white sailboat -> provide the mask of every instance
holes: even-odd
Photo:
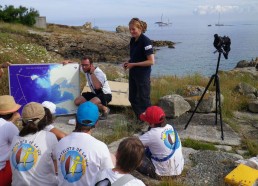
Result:
[[[224,26],[224,24],[220,23],[220,13],[219,11],[219,16],[218,23],[215,24],[215,26]]]
[[[161,16],[161,20],[157,22],[154,23],[161,27],[166,26],[168,26],[172,24],[171,21],[170,23],[168,19],[168,22],[163,22],[163,13]]]

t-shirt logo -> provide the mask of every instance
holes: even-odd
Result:
[[[149,46],[145,46],[145,50],[148,50],[152,48],[152,45],[147,45]]]
[[[36,147],[29,143],[17,143],[12,150],[11,158],[11,162],[13,166],[13,167],[19,171],[27,171],[31,169],[37,162],[39,153],[40,151],[37,150]]]
[[[170,130],[166,130],[162,132],[162,140],[163,140],[166,147],[170,149],[174,149],[174,150],[178,148],[180,145],[180,141],[179,141],[177,133],[171,129]]]
[[[71,150],[73,151],[69,151],[62,155],[60,160],[61,166],[61,171],[64,178],[66,180],[71,183],[80,180],[81,177],[85,174],[86,168],[86,162],[82,155],[79,152],[75,151]]]

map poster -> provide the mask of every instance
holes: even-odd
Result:
[[[13,64],[14,65],[9,66],[9,85],[10,93],[18,104],[23,105],[19,111],[21,112],[23,106],[30,102],[36,102],[41,103],[44,101],[50,101],[56,104],[57,108],[56,111],[56,115],[61,115],[72,114],[76,113],[77,109],[73,102],[76,97],[80,95],[79,74],[79,64],[69,64],[65,65],[59,64],[21,64],[17,65]]]

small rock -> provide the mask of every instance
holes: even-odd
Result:
[[[232,147],[231,146],[223,145],[215,145],[215,147],[221,150],[230,151],[232,150]]]
[[[242,60],[238,62],[235,68],[238,68],[249,67],[250,63],[249,62],[245,60]]]
[[[257,91],[257,89],[250,85],[244,82],[242,82],[238,84],[235,89],[236,91],[244,95],[253,94],[255,95]]]
[[[187,101],[185,101],[183,97],[179,95],[173,94],[175,95],[168,95],[161,98],[160,98],[159,102],[159,106],[163,108],[165,112],[167,117],[171,117],[173,118],[178,117],[191,109],[191,107]]]
[[[258,100],[253,100],[249,102],[248,107],[249,110],[254,113],[258,113]]]
[[[248,153],[248,151],[244,150],[237,150],[236,152],[241,155],[244,155]]]

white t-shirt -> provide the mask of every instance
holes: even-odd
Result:
[[[58,178],[60,186],[72,185],[81,186],[92,186],[93,177],[96,175],[99,170],[107,168],[113,168],[113,164],[111,158],[107,145],[86,133],[80,132],[72,132],[71,134],[61,139],[58,143],[55,149],[55,153],[57,158],[58,166]]]
[[[96,177],[93,185],[100,181],[106,179],[104,178],[108,178],[112,185],[116,180],[117,180],[126,174],[121,174],[112,170],[113,169],[106,169],[104,170],[103,170],[99,172],[98,173]],[[131,180],[122,186],[145,186],[145,184],[140,180],[136,178],[135,178]]]
[[[54,127],[54,125],[50,124],[48,125],[42,130],[50,132],[50,129],[51,131]]]
[[[11,122],[5,120],[1,118],[0,119],[0,170],[1,170],[5,167],[7,159],[8,161],[9,159],[9,157],[10,149],[13,138],[19,134],[19,131],[17,127]]]
[[[96,67],[96,70],[95,68],[94,73],[95,75],[102,85],[102,90],[104,94],[111,94],[111,90],[108,83],[105,73],[98,67]],[[87,80],[87,84],[88,84],[92,92],[95,93],[95,88],[93,84],[91,79],[91,75],[89,73],[85,73],[85,76]]]
[[[10,159],[12,171],[12,185],[19,186],[29,185],[46,186],[44,185],[51,186],[57,186],[57,178],[55,174],[53,159],[56,159],[52,152],[55,146],[58,142],[56,136],[52,133],[41,130],[34,134],[29,134],[24,137],[16,136],[13,140],[11,147]]]
[[[156,169],[156,173],[161,176],[163,176],[180,175],[183,169],[184,165],[184,160],[182,152],[182,147],[181,142],[179,137],[176,132],[175,134],[174,128],[170,125],[168,124],[164,127],[150,128],[152,129],[139,137],[142,142],[144,146],[149,147],[153,157],[160,159],[167,157],[172,153],[173,153],[172,157],[165,161],[160,162],[155,160],[151,159]]]

